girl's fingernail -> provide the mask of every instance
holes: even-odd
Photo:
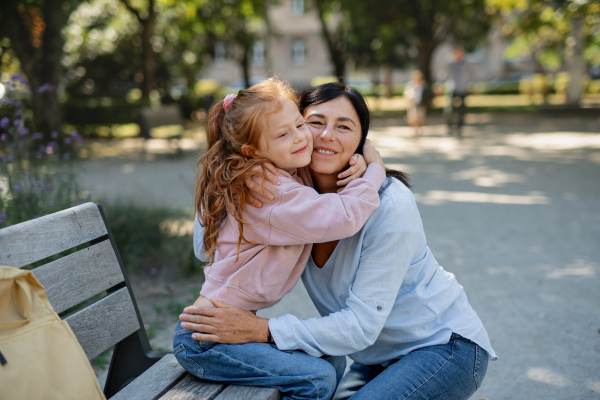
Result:
[[[185,313],[189,313],[190,309],[189,311],[189,308],[184,308],[184,310],[183,310]]]
[[[187,328],[187,323],[183,323],[182,322],[181,327],[186,328]]]

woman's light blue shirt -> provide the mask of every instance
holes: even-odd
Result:
[[[408,188],[396,179],[388,178],[383,186],[390,185],[380,194],[380,206],[370,217],[361,231],[351,237],[339,241],[332,255],[322,268],[317,267],[311,257],[302,276],[305,287],[322,317],[302,320],[292,315],[269,319],[269,326],[279,350],[299,349],[315,356],[328,355],[345,355],[362,364],[387,364],[413,350],[427,346],[447,343],[453,331],[475,342],[488,352],[492,360],[497,358],[483,324],[468,302],[466,294],[453,275],[440,267],[427,246],[422,223],[414,197]]]

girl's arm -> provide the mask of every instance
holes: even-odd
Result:
[[[277,178],[277,169],[271,164],[264,164],[267,171],[267,181],[263,186],[262,181],[263,171],[260,166],[256,166],[256,175],[246,180],[246,186],[250,191],[247,199],[248,203],[255,207],[259,208],[263,206],[263,201],[273,200],[273,196],[276,192],[276,188],[272,187],[280,184]],[[342,188],[352,181],[363,176],[367,169],[367,163],[362,155],[357,153],[352,156],[349,161],[349,167],[345,170],[338,174],[337,186],[341,186],[338,192],[344,189]]]
[[[372,213],[379,205],[379,189],[386,177],[385,165],[379,153],[367,140],[364,147],[364,158],[369,165],[363,177],[350,182],[340,193],[328,193],[320,194],[314,189],[289,178],[286,183],[280,186],[274,200],[264,209],[248,207],[244,210],[244,216],[250,225],[257,227],[256,231],[251,227],[244,231],[244,236],[251,242],[279,246],[316,243],[336,240],[353,235],[359,231]]]

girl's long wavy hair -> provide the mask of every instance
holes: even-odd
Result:
[[[231,215],[237,222],[240,235],[238,241],[238,257],[242,240],[248,242],[243,236],[243,227],[250,225],[244,218],[243,213],[249,191],[245,184],[246,179],[255,174],[254,167],[270,161],[264,158],[253,157],[243,153],[242,146],[247,145],[254,149],[258,149],[261,135],[266,129],[266,119],[268,115],[278,111],[282,107],[284,100],[291,99],[298,105],[297,96],[293,89],[278,79],[270,78],[245,90],[241,90],[225,112],[222,101],[215,103],[209,111],[207,122],[207,150],[201,157],[196,166],[195,206],[199,222],[204,228],[203,242],[205,251],[210,257],[210,265],[214,262],[214,258],[218,233],[227,215]]]

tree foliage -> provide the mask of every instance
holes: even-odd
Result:
[[[504,35],[512,41],[507,50],[507,56],[512,58],[529,57],[533,60],[537,71],[541,73],[566,69],[571,77],[569,85],[567,103],[578,103],[582,92],[581,84],[586,62],[593,65],[600,65],[600,0],[488,0],[489,7],[496,12]]]

